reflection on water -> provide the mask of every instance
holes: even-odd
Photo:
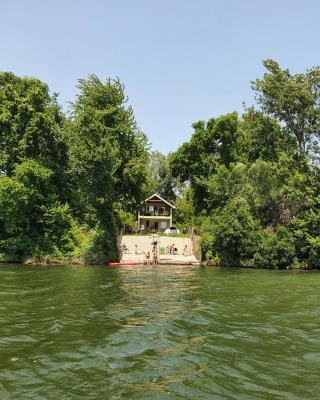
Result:
[[[198,267],[161,266],[155,267],[149,266],[120,268],[67,266],[61,267],[42,267],[2,266],[0,272],[0,399],[213,399],[315,399],[319,397],[320,333],[319,293],[320,277],[319,273],[202,269]]]

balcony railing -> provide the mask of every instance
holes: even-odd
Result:
[[[140,216],[159,216],[168,217],[170,216],[170,212],[168,211],[162,211],[158,210],[160,211],[140,211]]]

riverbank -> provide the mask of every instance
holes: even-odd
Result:
[[[294,267],[281,268],[243,267],[245,266],[234,267],[220,266],[209,261],[201,262],[197,260],[185,258],[182,261],[177,258],[170,259],[163,257],[155,266],[196,266],[204,268],[220,270],[234,270],[251,271],[255,270],[276,271],[285,271],[289,272],[292,271],[316,272],[320,273],[320,269],[315,268],[301,267],[292,268]],[[39,260],[29,258],[22,262],[4,262],[0,261],[0,266],[14,266],[18,265],[25,266],[63,266],[69,265],[76,266],[104,266],[108,263],[87,263],[79,259],[67,260],[47,259],[39,261]],[[129,262],[140,262],[141,266],[147,266],[140,258],[134,259],[130,258]],[[121,262],[127,262],[129,261],[122,258]],[[153,266],[151,262],[148,266]]]
[[[87,264],[83,261],[79,259],[63,260],[56,259],[48,257],[43,258],[45,259],[38,260],[34,258],[27,258],[27,259],[23,261],[23,265],[66,265],[64,264],[73,265],[90,265],[88,264]]]

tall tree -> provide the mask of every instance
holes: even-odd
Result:
[[[190,141],[185,143],[174,153],[170,157],[170,165],[173,177],[179,177],[182,182],[190,182],[197,212],[206,209],[208,195],[206,181],[208,177],[215,172],[220,163],[226,166],[235,160],[235,145],[238,132],[238,117],[237,113],[231,113],[220,117],[210,119],[207,123],[200,121],[192,125],[195,130]]]
[[[94,74],[85,79],[80,79],[78,86],[80,91],[75,102],[72,106],[72,120],[69,128],[70,156],[72,172],[79,197],[94,211],[96,219],[102,231],[101,238],[101,245],[105,254],[116,248],[116,231],[114,217],[114,205],[119,202],[124,209],[131,209],[138,202],[142,200],[146,183],[148,154],[146,138],[137,127],[131,107],[126,107],[126,98],[124,92],[124,87],[119,80],[108,79],[104,83]]]
[[[56,171],[56,177],[58,181],[67,165],[67,148],[63,137],[64,117],[56,100],[57,95],[50,95],[49,90],[47,85],[39,80],[34,78],[24,77],[19,77],[10,72],[2,72],[0,75],[0,171],[4,174],[10,176],[14,171],[16,164],[21,163],[25,159],[30,158],[39,161],[45,166]]]
[[[19,77],[9,72],[2,72],[0,76],[0,253],[5,254],[5,259],[19,261],[24,257],[39,255],[44,252],[52,254],[56,248],[62,249],[67,238],[71,237],[68,232],[72,222],[71,215],[67,203],[70,193],[70,187],[67,180],[68,158],[68,151],[64,136],[65,118],[58,105],[56,95],[50,95],[48,86],[38,79],[26,77]]]
[[[150,171],[150,192],[157,193],[164,198],[169,201],[174,202],[177,196],[181,191],[183,187],[178,178],[173,177],[169,164],[170,154],[167,156],[158,151],[153,151],[150,155],[150,163],[149,167]]]
[[[237,143],[236,146],[237,159],[242,162],[253,162],[260,158],[266,161],[275,161],[278,159],[280,151],[288,151],[289,147],[293,147],[292,140],[286,135],[278,121],[260,111],[256,111],[253,107],[249,107],[242,116],[239,122]]]
[[[304,73],[291,74],[288,69],[281,69],[278,63],[270,58],[262,62],[267,71],[264,75],[263,79],[258,79],[252,82],[252,87],[256,94],[256,100],[261,105],[262,110],[274,117],[284,124],[287,130],[296,141],[299,150],[303,153],[307,152],[310,146],[315,145],[315,139],[319,139],[320,135],[320,67],[315,67],[308,70]]]

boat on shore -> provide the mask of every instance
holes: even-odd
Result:
[[[139,266],[143,263],[139,262],[126,262],[120,263],[110,262],[106,265],[112,267],[130,266]]]

